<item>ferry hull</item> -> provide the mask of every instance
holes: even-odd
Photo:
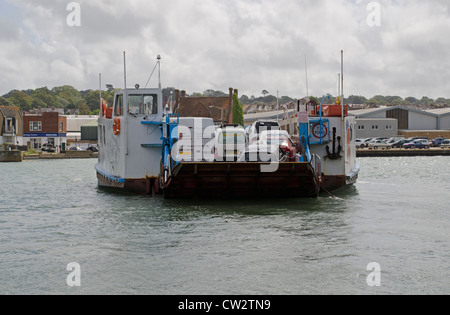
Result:
[[[97,172],[98,186],[101,187],[115,189],[133,193],[142,194],[160,194],[160,191],[158,178],[152,178],[130,179],[123,179],[119,181],[112,179]]]
[[[164,198],[169,199],[215,199],[244,198],[248,199],[301,198],[316,198],[320,190],[320,184],[311,165],[307,163],[279,163],[276,170],[272,172],[263,172],[262,167],[267,166],[267,163],[182,163],[174,168],[173,175],[166,183],[164,189]]]

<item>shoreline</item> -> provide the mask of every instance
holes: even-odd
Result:
[[[380,149],[376,150],[368,149],[358,149],[356,154],[357,158],[364,157],[398,157],[429,156],[450,156],[450,149],[434,148],[429,149]]]

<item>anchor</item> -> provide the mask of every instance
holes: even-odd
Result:
[[[328,158],[332,160],[336,160],[343,157],[339,154],[342,150],[341,142],[341,138],[339,135],[336,139],[336,136],[337,131],[336,127],[333,127],[333,138],[332,142],[333,144],[332,152],[330,152],[330,148],[327,144],[326,149],[326,150]],[[337,139],[338,144],[337,151],[336,150],[336,141]]]

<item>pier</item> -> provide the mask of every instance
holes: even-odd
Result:
[[[429,149],[389,149],[385,150],[377,149],[379,150],[363,149],[357,149],[357,157],[392,157],[425,156],[450,156],[450,149],[434,148]]]

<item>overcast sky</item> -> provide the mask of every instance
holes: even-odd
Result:
[[[433,98],[442,97],[450,98],[450,1],[387,0],[377,1],[353,0],[105,0],[77,1],[81,10],[68,6],[70,0],[0,0],[0,96],[13,89],[22,89],[71,85],[78,89],[98,89],[98,74],[102,73],[104,89],[106,82],[123,88],[123,50],[127,53],[127,86],[133,86],[137,83],[144,86],[155,64],[157,54],[162,56],[162,85],[185,89],[188,93],[202,92],[208,89],[227,91],[229,87],[238,88],[241,94],[259,97],[264,89],[275,95],[278,89],[280,96],[302,97],[307,94],[305,72],[305,55],[307,60],[309,94],[319,96],[329,93],[335,95],[337,90],[337,76],[340,71],[340,50],[345,52],[345,95],[360,95],[371,97],[377,94],[421,97],[425,95]],[[157,86],[156,75],[148,85]],[[70,26],[77,23],[77,12],[80,18],[80,26]]]

